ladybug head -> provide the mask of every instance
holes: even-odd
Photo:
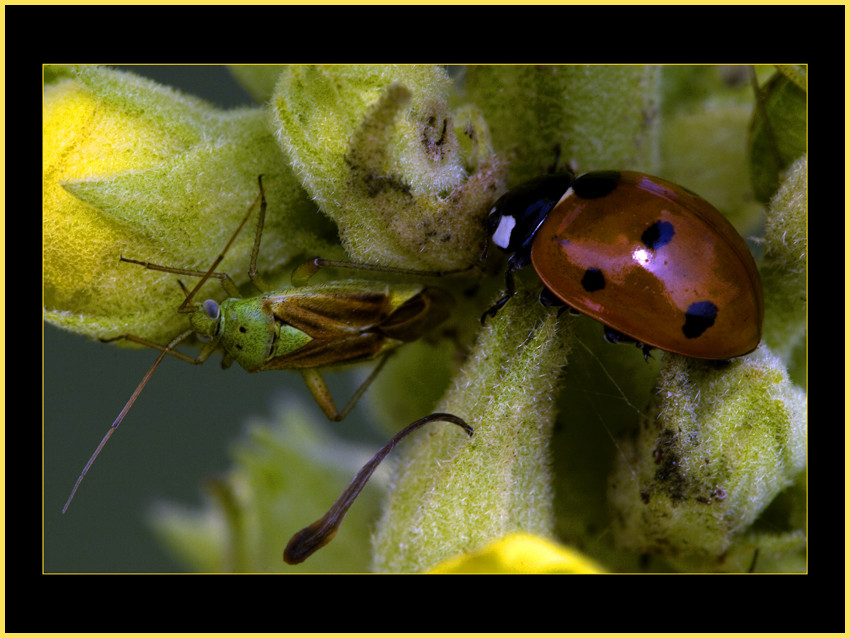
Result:
[[[493,241],[501,250],[512,254],[530,252],[534,235],[542,222],[572,184],[575,178],[572,173],[561,173],[536,178],[522,184],[500,197],[489,214],[487,221],[487,230]]]

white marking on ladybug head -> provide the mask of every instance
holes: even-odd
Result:
[[[507,215],[500,218],[498,226],[492,236],[493,242],[500,248],[505,249],[509,246],[513,228],[516,226],[516,221],[513,216]]]

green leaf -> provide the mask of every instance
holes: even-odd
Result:
[[[805,86],[781,73],[777,73],[760,89],[750,131],[750,172],[752,184],[757,201],[767,202],[776,191],[781,178],[780,173],[792,162],[806,152],[807,126],[807,94]],[[800,72],[805,78],[805,66]]]

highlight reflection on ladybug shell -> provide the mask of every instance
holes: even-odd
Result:
[[[532,265],[545,285],[565,303],[628,336],[653,347],[696,358],[723,359],[743,355],[755,349],[760,342],[763,317],[762,289],[757,269],[747,245],[731,224],[708,202],[672,182],[635,172],[600,171],[579,176],[537,230],[531,252]]]

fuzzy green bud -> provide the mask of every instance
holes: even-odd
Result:
[[[614,531],[618,544],[633,550],[674,559],[701,556],[704,570],[719,567],[725,553],[740,538],[781,491],[791,486],[806,466],[806,395],[790,382],[780,360],[763,347],[752,354],[720,366],[673,355],[666,357],[657,381],[655,398],[633,437],[621,441],[621,452],[610,482],[609,499],[615,510]]]
[[[483,218],[503,187],[500,163],[489,148],[489,130],[468,106],[455,115],[446,104],[451,82],[443,68],[426,66],[355,65],[318,67],[302,66],[286,68],[279,79],[271,105],[277,136],[306,188],[322,208],[339,226],[341,239],[348,253],[357,261],[426,270],[440,270],[465,267],[479,258],[484,239]]]
[[[803,156],[790,167],[786,177],[770,202],[765,228],[765,247],[763,264],[761,270],[765,302],[765,323],[764,338],[766,343],[787,362],[796,347],[803,345],[807,329],[807,265],[808,251],[807,156]]]
[[[480,107],[493,133],[495,148],[510,158],[511,184],[538,176],[558,160],[560,169],[575,163],[580,172],[615,167],[619,169],[636,168],[650,172],[658,163],[657,141],[660,68],[655,66],[591,66],[575,65],[553,66],[469,66],[466,79],[466,98]]]
[[[436,428],[414,435],[398,465],[395,486],[375,537],[377,571],[424,571],[448,557],[479,550],[489,542],[520,530],[545,537],[554,534],[553,490],[549,444],[555,417],[555,403],[567,354],[566,335],[571,323],[557,321],[556,313],[542,309],[530,294],[519,294],[485,325],[475,348],[437,409],[466,417],[476,432],[470,441],[450,428]]]

